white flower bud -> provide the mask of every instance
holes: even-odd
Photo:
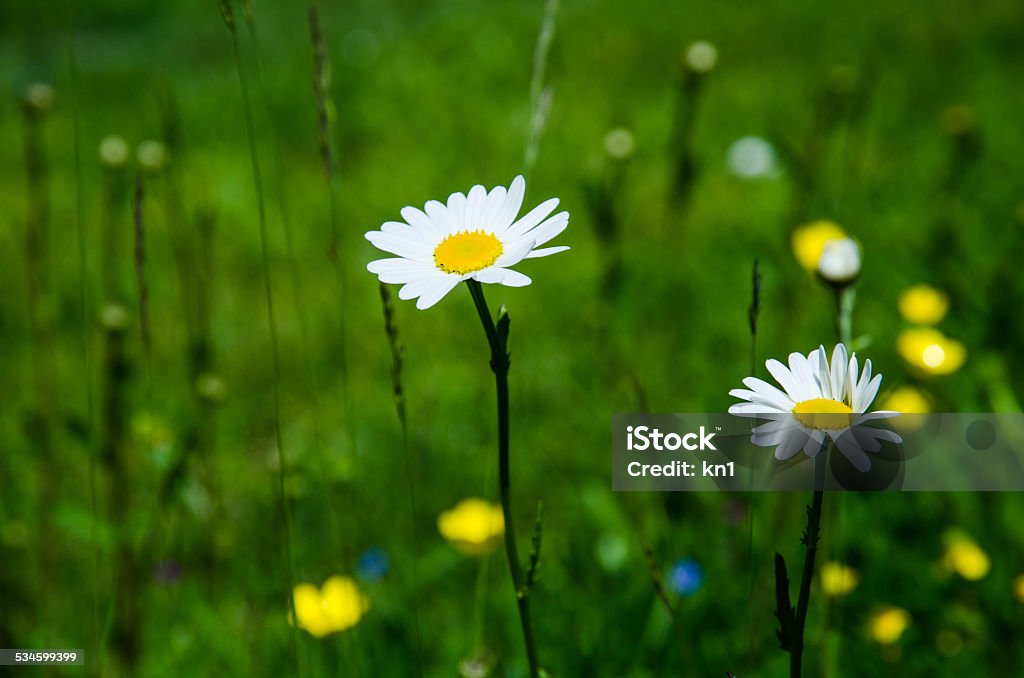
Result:
[[[778,167],[775,149],[769,141],[757,136],[745,136],[736,140],[728,149],[726,160],[729,169],[732,174],[742,179],[751,179],[770,178],[778,174]]]
[[[129,144],[120,136],[113,135],[104,138],[99,145],[99,155],[102,163],[109,167],[123,167],[128,160],[130,152]]]
[[[833,239],[826,243],[818,262],[818,274],[827,282],[839,285],[848,284],[858,277],[861,267],[861,253],[858,245],[852,238]]]
[[[53,87],[49,84],[36,82],[29,85],[26,89],[24,95],[24,101],[30,108],[37,112],[42,112],[46,111],[52,107],[55,99],[55,92]]]
[[[604,139],[604,145],[605,151],[609,157],[619,160],[625,159],[631,156],[635,149],[635,141],[631,132],[625,128],[617,128],[608,132]]]
[[[123,331],[129,326],[130,318],[128,311],[123,306],[116,304],[108,304],[101,309],[100,314],[100,323],[104,329],[111,331]]]
[[[716,64],[718,55],[716,47],[711,43],[707,41],[697,41],[688,46],[685,53],[685,62],[687,67],[692,71],[696,73],[706,73],[712,70]]]
[[[136,151],[136,157],[139,164],[142,168],[151,171],[157,171],[163,168],[167,161],[167,152],[165,146],[158,141],[146,140],[139,145]]]

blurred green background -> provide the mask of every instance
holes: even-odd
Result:
[[[90,675],[374,675],[526,675],[505,555],[467,558],[440,537],[436,517],[468,496],[497,498],[493,389],[486,344],[468,294],[458,288],[427,313],[394,299],[409,429],[407,451],[395,411],[389,348],[376,280],[364,266],[381,255],[361,236],[411,206],[480,184],[507,185],[524,167],[541,2],[353,2],[320,6],[338,199],[332,236],[332,194],[321,160],[307,5],[255,1],[234,9],[264,186],[269,272],[280,358],[275,375],[244,102],[229,32],[214,1],[13,1],[0,5],[0,60],[7,94],[0,103],[0,349],[0,647],[85,647]],[[558,241],[572,251],[518,267],[535,280],[528,288],[486,287],[492,311],[505,303],[512,317],[512,472],[520,550],[527,549],[537,502],[544,501],[542,574],[532,596],[541,659],[553,676],[786,675],[787,659],[774,640],[772,555],[779,550],[796,572],[807,497],[800,495],[614,495],[610,490],[609,425],[615,411],[723,411],[751,365],[751,269],[756,258],[762,275],[756,363],[835,342],[832,294],[795,263],[789,243],[794,228],[815,219],[833,219],[860,242],[865,256],[854,316],[855,347],[884,375],[882,400],[899,384],[917,389],[933,411],[1020,411],[1024,194],[1020,182],[1024,5],[1017,2],[958,3],[624,3],[563,1],[542,82],[551,101],[527,190],[527,207],[555,195],[573,217]],[[1024,542],[1018,495],[829,495],[819,562],[846,562],[861,575],[853,591],[829,598],[816,582],[807,630],[807,675],[1024,675],[1019,642]],[[912,372],[897,353],[900,292],[922,281],[946,292],[950,309],[940,328],[968,349],[964,367],[941,378]],[[354,578],[372,606],[353,628],[318,639],[302,631],[296,646],[287,620],[291,586],[337,575]],[[726,159],[736,139],[753,135],[773,160],[764,176],[751,177]],[[982,576],[966,577],[946,555],[954,527],[989,559]],[[894,643],[873,638],[869,620],[888,605],[905,609],[912,621]],[[685,63],[688,44],[713,42],[718,61],[709,72]],[[275,430],[278,393],[285,471],[281,477]],[[661,579],[674,616],[654,591]]]

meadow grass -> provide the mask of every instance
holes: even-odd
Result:
[[[527,665],[506,567],[464,557],[438,535],[436,516],[466,496],[495,496],[495,424],[484,369],[488,356],[466,294],[451,294],[427,314],[395,299],[389,308],[365,264],[377,254],[360,236],[409,206],[478,184],[506,185],[528,159],[528,199],[556,194],[572,215],[565,255],[520,267],[535,280],[527,289],[486,288],[492,309],[508,305],[516,320],[515,365],[509,409],[516,493],[512,525],[533,525],[536,501],[544,501],[543,554],[530,598],[539,656],[551,675],[651,676],[690,670],[711,675],[789,676],[789,658],[777,647],[772,553],[800,563],[806,498],[798,495],[617,495],[609,492],[607,423],[615,411],[724,411],[730,389],[770,357],[827,344],[836,331],[834,298],[792,260],[789,233],[806,219],[834,218],[864,245],[851,340],[885,373],[882,398],[899,384],[925,389],[936,411],[1019,411],[1024,287],[1013,256],[1024,242],[1015,167],[1023,146],[1018,3],[936,4],[929,12],[873,1],[838,9],[800,0],[749,7],[679,3],[360,3],[319,7],[322,47],[312,38],[307,6],[256,2],[237,18],[237,56],[211,2],[98,2],[75,8],[73,37],[60,3],[6,3],[0,10],[0,62],[12,76],[0,113],[0,190],[7,198],[0,239],[0,380],[7,387],[0,403],[0,646],[87,646],[96,675],[450,675],[469,654],[490,657],[496,675],[525,675]],[[925,494],[829,496],[806,616],[804,675],[1017,675],[1023,665],[1013,581],[1024,569],[1020,495]],[[899,292],[926,281],[951,295],[942,330],[966,343],[969,362],[953,375],[922,380],[904,366],[896,349]],[[108,135],[164,143],[168,165],[146,179],[145,245],[150,347],[143,345],[133,272],[132,157],[119,169],[102,164],[94,151]],[[354,576],[372,605],[356,626],[320,640],[288,624],[292,585]],[[701,38],[716,44],[719,62],[703,79],[687,148],[695,170],[682,211],[671,206],[683,49]],[[725,152],[745,134],[769,139],[780,156],[777,177],[746,181],[729,173]],[[966,530],[992,558],[988,576],[972,582],[942,568],[943,531]],[[117,600],[134,591],[137,663],[128,670],[116,651]],[[864,629],[887,604],[907,609],[913,621],[897,644],[880,644]],[[820,592],[819,565],[836,558],[861,573],[855,591],[832,599]],[[670,566],[685,557],[703,565],[703,585],[686,595],[673,591]],[[26,118],[22,95],[37,80],[54,85],[55,101],[42,118]],[[636,145],[627,163],[609,159],[603,141],[613,128],[628,128]],[[373,546],[386,551],[391,569],[379,579],[359,574],[358,557]],[[747,326],[754,258],[760,275],[756,344]],[[557,7],[557,34],[540,41],[537,28]],[[181,568],[172,582],[152,576],[164,559]],[[608,209],[614,210],[614,239],[600,229]]]

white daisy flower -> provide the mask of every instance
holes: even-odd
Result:
[[[537,248],[553,239],[568,226],[569,213],[564,211],[549,217],[559,203],[557,198],[546,200],[517,220],[525,192],[525,179],[518,175],[508,188],[498,186],[488,192],[482,185],[476,185],[465,195],[459,191],[450,195],[446,204],[433,200],[426,203],[423,210],[408,206],[400,211],[405,222],[385,222],[379,230],[366,233],[366,238],[378,248],[399,256],[371,261],[367,267],[383,283],[403,284],[397,295],[403,300],[418,299],[416,306],[422,310],[433,306],[460,282],[471,279],[484,283],[498,283],[513,287],[521,287],[532,283],[529,277],[510,268],[525,259],[542,257],[568,250],[566,246]]]
[[[899,416],[896,412],[883,411],[867,412],[878,391],[882,378],[880,374],[872,377],[871,360],[866,360],[858,378],[858,361],[856,355],[848,356],[844,344],[838,344],[833,352],[830,365],[823,345],[806,355],[795,352],[789,355],[789,367],[771,358],[765,365],[782,389],[755,377],[747,377],[742,381],[749,389],[732,389],[729,394],[747,402],[730,405],[729,413],[747,417],[765,418],[772,420],[752,430],[751,442],[761,447],[775,447],[775,458],[783,462],[803,450],[810,457],[814,457],[823,449],[829,437],[850,462],[860,471],[866,471],[871,467],[867,452],[878,452],[883,441],[899,443],[903,440],[892,431],[863,425],[868,421]]]

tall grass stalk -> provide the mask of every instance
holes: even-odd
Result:
[[[671,148],[673,168],[671,179],[669,200],[673,207],[679,208],[685,205],[691,195],[698,176],[698,165],[694,150],[694,145],[699,107],[706,73],[694,69],[688,66],[683,71],[682,80],[678,87],[676,105],[672,130]]]
[[[556,17],[561,0],[546,0],[544,14],[535,45],[530,86],[530,103],[528,132],[523,161],[523,173],[525,178],[529,178],[538,156],[540,139],[546,126],[547,118],[552,99],[552,90],[545,86],[545,76],[550,49],[555,33]]]
[[[97,503],[95,432],[95,405],[94,401],[89,303],[88,247],[85,225],[82,170],[80,105],[78,85],[78,70],[74,36],[75,19],[73,3],[68,0],[68,48],[67,52],[73,126],[73,155],[75,198],[75,225],[77,240],[80,327],[80,343],[83,386],[85,391],[85,415],[87,474],[89,489],[91,567],[92,649],[98,656],[101,643],[99,576],[101,555],[96,526],[100,520]],[[102,675],[102,664],[97,664],[93,675]]]
[[[410,506],[410,547],[412,551],[410,573],[412,591],[417,663],[418,671],[422,676],[422,640],[419,609],[418,559],[419,555],[418,534],[418,508],[416,494],[416,484],[418,478],[410,448],[402,375],[404,359],[404,347],[401,343],[395,318],[394,304],[387,286],[383,283],[378,283],[383,312],[385,333],[387,337],[392,360],[391,371],[394,403],[401,430],[405,468]]]
[[[137,593],[140,577],[136,554],[131,545],[128,517],[132,515],[134,465],[128,442],[129,390],[132,368],[126,345],[126,334],[129,324],[129,313],[123,306],[109,305],[102,310],[100,319],[103,331],[102,400],[100,456],[108,478],[107,512],[110,524],[116,526],[112,569],[113,573],[111,611],[113,624],[110,630],[113,649],[122,669],[131,673],[137,659],[140,601]],[[105,664],[104,643],[97,647],[99,667]]]
[[[750,376],[756,376],[758,371],[757,346],[758,323],[761,307],[761,295],[762,275],[759,268],[759,261],[756,257],[752,265],[751,279],[751,300],[748,310],[748,327],[751,339],[750,356]],[[748,599],[753,600],[755,593],[756,572],[754,554],[754,543],[757,493],[753,489],[756,473],[756,465],[752,461],[750,471],[750,485],[747,493],[748,499],[747,520],[748,524],[747,537],[747,552],[749,576],[748,581]],[[754,605],[748,605],[748,625],[751,644],[750,650],[752,661],[756,648],[755,643],[758,636],[754,631],[755,624],[754,615]]]
[[[31,410],[29,436],[37,460],[35,484],[37,503],[35,533],[38,538],[33,554],[38,560],[32,570],[36,577],[32,588],[39,587],[56,575],[59,543],[52,538],[54,509],[57,505],[56,475],[50,471],[57,467],[55,437],[58,417],[57,408],[56,368],[54,346],[53,309],[50,240],[51,179],[45,141],[45,121],[53,102],[53,90],[37,88],[49,86],[33,85],[26,92],[23,106],[24,136],[24,165],[28,206],[24,236],[28,319],[33,404]],[[44,618],[54,613],[47,601],[37,612]]]
[[[136,178],[133,200],[134,261],[137,286],[138,307],[145,371],[145,406],[152,417],[156,411],[153,366],[152,335],[149,308],[150,299],[147,272],[146,228],[145,213],[145,183],[140,173]],[[163,562],[165,558],[165,528],[162,507],[162,495],[158,490],[161,483],[159,477],[154,477],[151,495],[156,525],[156,562]],[[128,592],[134,599],[143,596],[143,578],[144,564],[131,545],[135,580],[131,583],[136,587]],[[153,426],[148,426],[142,435],[153,470],[157,469]],[[128,513],[118,513],[124,527],[129,527]],[[141,624],[141,619],[132,621],[131,633],[138,637],[137,625]],[[169,661],[168,653],[161,656],[165,661]],[[136,647],[140,641],[136,638],[132,640]]]
[[[515,533],[514,515],[512,509],[509,444],[510,432],[508,376],[510,365],[510,357],[507,344],[510,320],[504,308],[499,312],[496,324],[488,308],[482,287],[478,281],[470,279],[466,281],[487,338],[490,350],[490,365],[495,377],[497,397],[499,483],[505,528],[504,533],[505,547],[517,604],[531,678],[540,678],[540,665],[535,643],[530,613],[529,596],[533,578],[524,574],[519,558]],[[530,573],[534,573],[536,563],[532,561]]]
[[[350,404],[350,391],[347,349],[347,331],[346,308],[347,284],[340,258],[345,245],[339,225],[340,197],[340,179],[336,159],[333,152],[331,114],[328,91],[329,66],[325,44],[319,22],[317,7],[310,7],[309,14],[310,33],[314,51],[313,92],[317,115],[318,144],[324,176],[328,186],[329,230],[328,256],[334,272],[339,303],[339,328],[338,357],[343,389],[343,410],[350,443],[354,445],[355,439]]]
[[[134,264],[137,287],[137,298],[141,338],[145,357],[148,363],[151,353],[151,331],[149,313],[149,290],[145,271],[146,257],[144,215],[145,185],[140,173],[136,179],[133,197]]]
[[[284,444],[281,407],[281,369],[267,237],[267,223],[264,197],[256,134],[248,83],[241,55],[233,8],[230,0],[220,0],[222,16],[230,34],[233,52],[243,103],[244,118],[247,134],[254,189],[257,200],[259,234],[264,284],[264,292],[272,353],[274,384],[274,427],[278,466],[278,489],[285,535],[285,544],[288,573],[287,593],[289,609],[293,619],[298,620],[295,610],[293,589],[296,579],[290,510],[286,490],[287,465]],[[297,675],[302,675],[301,648],[298,627],[294,622],[291,626]]]

